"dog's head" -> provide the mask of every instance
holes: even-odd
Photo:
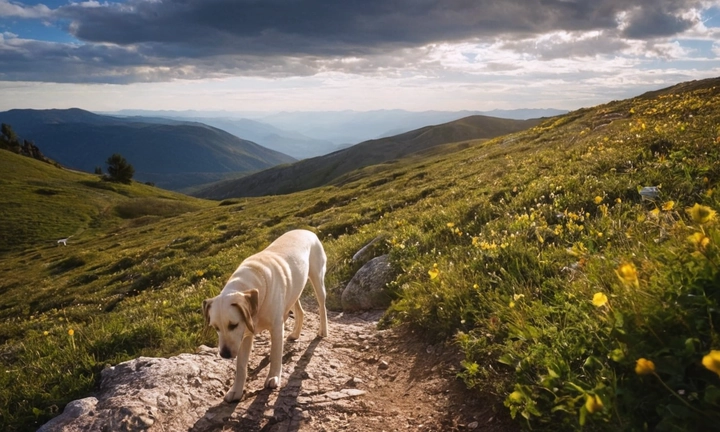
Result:
[[[247,331],[254,333],[253,317],[257,311],[258,305],[258,290],[253,289],[246,292],[237,292],[204,300],[203,305],[203,311],[206,325],[213,327],[218,333],[220,356],[224,358],[233,358],[237,356],[240,344]]]

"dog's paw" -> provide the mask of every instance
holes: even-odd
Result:
[[[320,329],[318,332],[318,336],[323,338],[328,336],[328,333],[327,329]]]
[[[272,377],[268,377],[265,382],[265,388],[272,388],[270,389],[278,388],[280,384],[280,377],[274,376]]]
[[[242,396],[242,391],[238,392],[232,389],[224,396],[224,401],[228,403],[239,402]]]

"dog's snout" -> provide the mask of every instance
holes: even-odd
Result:
[[[220,356],[223,358],[228,359],[232,358],[230,350],[226,347],[222,347],[220,351]]]

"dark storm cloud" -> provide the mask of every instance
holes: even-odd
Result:
[[[657,37],[671,36],[686,30],[693,26],[694,22],[676,15],[672,10],[668,11],[661,3],[655,7],[650,7],[642,9],[634,10],[630,13],[629,25],[623,32],[624,36],[634,39],[643,39]]]
[[[485,0],[183,0],[177,1],[134,1],[126,4],[91,8],[74,5],[63,7],[58,13],[73,21],[73,32],[80,40],[121,44],[155,43],[159,46],[174,46],[190,57],[223,54],[302,55],[341,55],[368,54],[380,49],[417,46],[429,43],[498,36],[523,37],[555,30],[581,31],[614,29],[618,27],[617,16],[625,11],[630,18],[624,33],[628,37],[639,39],[671,35],[688,28],[692,23],[678,16],[700,2],[691,0]]]
[[[132,0],[124,3],[73,3],[53,10],[51,16],[85,45],[80,46],[26,41],[0,40],[0,80],[45,80],[67,82],[130,82],[231,75],[287,76],[312,74],[323,68],[353,72],[369,70],[379,62],[403,63],[390,55],[410,55],[428,44],[466,40],[493,41],[502,39],[506,49],[526,52],[528,40],[537,35],[558,30],[576,32],[602,30],[608,40],[544,47],[540,58],[599,54],[624,47],[620,38],[649,39],[676,34],[694,24],[680,16],[701,3],[695,0],[313,0]],[[357,57],[359,61],[348,66],[338,60],[343,57]]]

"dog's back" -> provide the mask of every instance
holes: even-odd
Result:
[[[287,262],[308,262],[310,275],[321,271],[324,274],[327,259],[322,245],[319,239],[313,232],[305,230],[294,230],[286,233],[281,236],[268,246],[263,252],[269,252],[281,255]]]

